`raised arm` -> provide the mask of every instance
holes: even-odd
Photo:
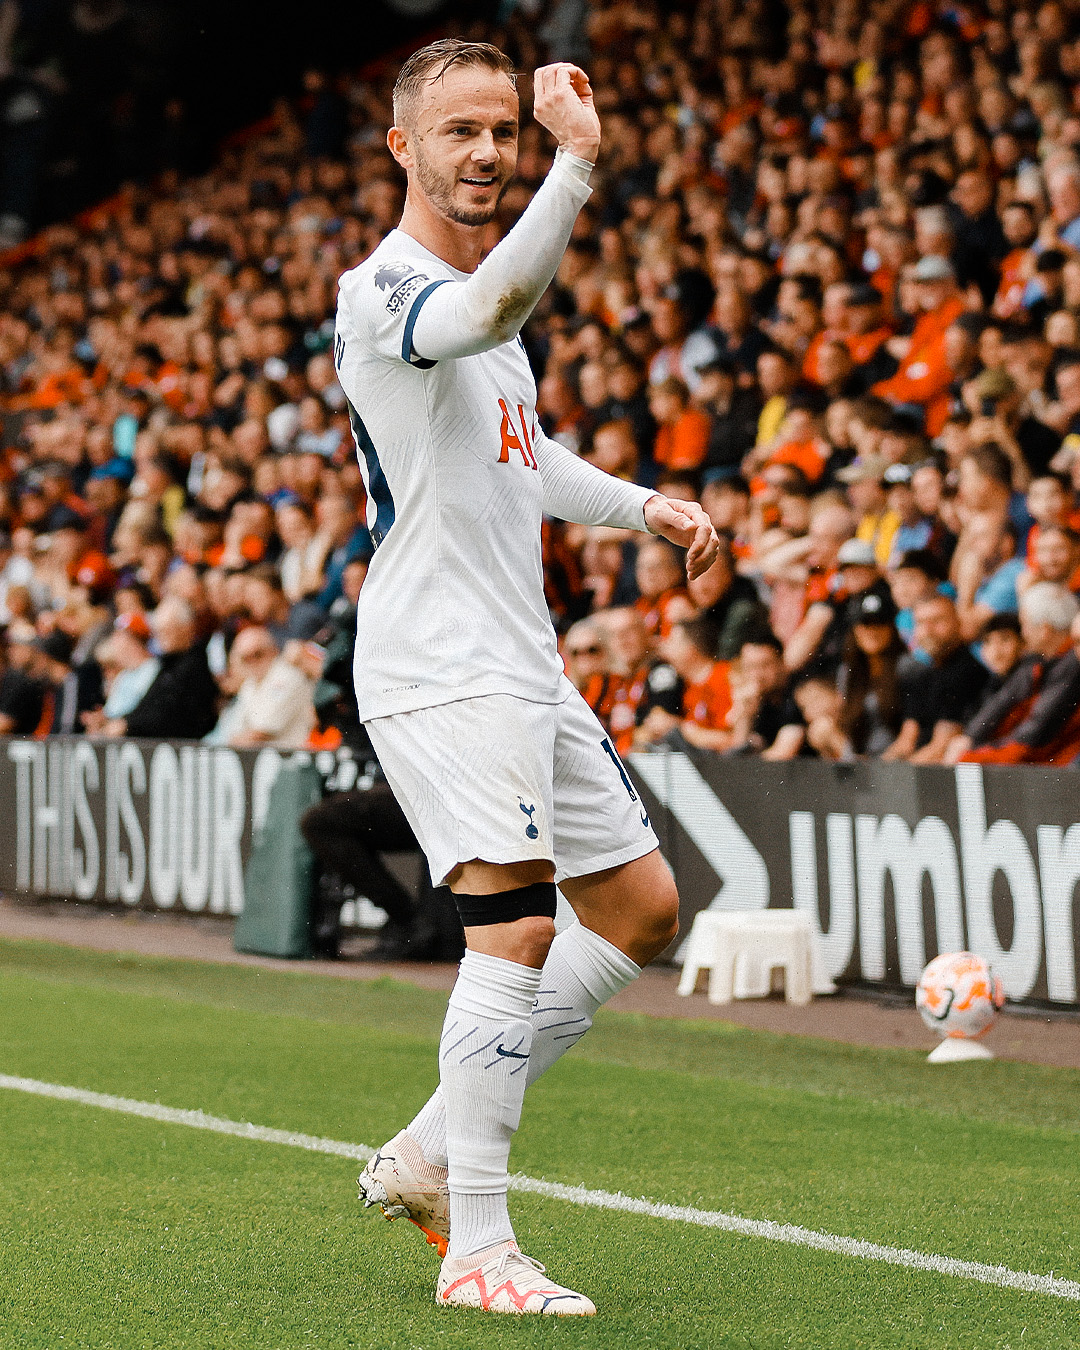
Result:
[[[560,142],[554,166],[518,222],[467,281],[438,284],[419,298],[412,334],[412,346],[417,358],[434,361],[477,354],[513,339],[552,280],[566,248],[578,211],[591,194],[588,181],[599,144],[600,129],[587,76],[575,66],[563,63],[538,69],[534,81],[534,115]]]

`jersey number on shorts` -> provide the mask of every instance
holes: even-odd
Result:
[[[521,437],[519,438],[510,412],[504,399],[500,398],[499,405],[502,413],[501,432],[501,447],[498,463],[508,463],[510,450],[518,450],[526,467],[537,470],[538,466],[533,452],[523,405],[517,405],[517,411],[520,424]]]

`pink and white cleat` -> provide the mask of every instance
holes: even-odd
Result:
[[[437,1286],[436,1303],[443,1307],[468,1307],[509,1314],[592,1315],[597,1311],[594,1304],[585,1296],[556,1284],[546,1277],[544,1265],[520,1252],[515,1241],[510,1240],[464,1258],[444,1257]]]
[[[378,1203],[386,1219],[407,1218],[424,1233],[426,1239],[443,1257],[447,1251],[450,1227],[447,1169],[427,1162],[419,1147],[406,1131],[402,1131],[379,1149],[358,1178],[359,1196],[368,1207]]]

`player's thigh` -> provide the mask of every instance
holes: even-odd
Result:
[[[575,693],[559,705],[553,784],[556,880],[589,875],[613,869],[650,853],[659,847],[645,806],[605,730],[579,693]]]
[[[428,860],[433,882],[438,885],[460,864],[476,859],[499,864],[554,859],[551,786],[556,723],[553,707],[497,693],[370,721],[367,727],[385,775]]]

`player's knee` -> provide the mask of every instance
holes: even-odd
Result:
[[[555,935],[554,920],[545,916],[527,916],[508,923],[466,927],[466,944],[472,949],[523,965],[539,968],[543,965]]]

